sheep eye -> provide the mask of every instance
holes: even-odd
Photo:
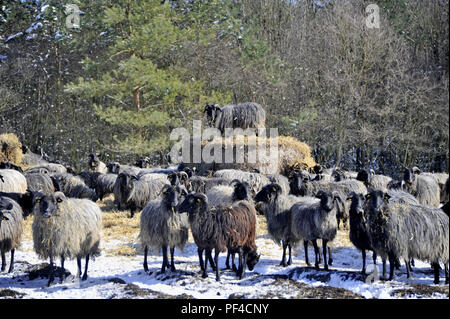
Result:
[[[199,198],[197,198],[197,202],[200,203],[201,201],[201,199]]]
[[[36,203],[40,203],[41,201],[41,199],[37,199],[36,202]]]
[[[370,198],[370,194],[367,194],[366,197],[366,199],[369,199]]]
[[[57,202],[60,203],[63,201],[61,198],[57,198]]]

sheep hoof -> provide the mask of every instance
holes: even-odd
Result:
[[[202,276],[202,278],[208,278],[208,275],[205,273],[203,273]]]

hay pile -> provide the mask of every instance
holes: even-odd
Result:
[[[310,148],[307,144],[292,137],[281,136],[274,138],[237,136],[228,138],[216,138],[211,141],[201,141],[202,159],[202,163],[193,163],[193,157],[192,155],[195,151],[192,146],[192,139],[191,142],[191,154],[189,159],[183,158],[184,165],[191,168],[196,167],[197,171],[199,175],[207,175],[209,172],[224,169],[237,169],[247,171],[258,171],[263,174],[274,174],[276,173],[287,174],[293,169],[307,169],[317,164],[312,157]],[[207,152],[213,156],[216,151],[221,149],[221,159],[211,163],[205,163],[203,155]],[[258,151],[258,145],[264,146],[264,142],[266,151],[267,161],[262,160]],[[278,148],[278,154],[269,152],[271,143]],[[225,156],[226,152],[231,153],[232,149],[232,161],[227,162]],[[241,163],[236,156],[236,149],[243,155],[243,160]],[[257,154],[255,163],[249,155],[251,150]]]
[[[9,161],[16,165],[20,165],[22,162],[22,145],[18,138],[15,134],[9,133],[4,134],[0,134],[0,162],[7,162]]]

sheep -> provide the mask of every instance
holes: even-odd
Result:
[[[290,187],[289,180],[286,176],[279,174],[271,174],[266,177],[269,179],[270,183],[275,183],[281,186],[282,190],[282,194],[287,195],[289,195],[290,191]]]
[[[28,215],[32,214],[33,204],[33,199],[34,193],[28,190],[24,193],[0,192],[0,196],[7,197],[18,203],[22,210],[23,214],[23,218],[26,219]]]
[[[366,195],[364,209],[366,216],[369,236],[372,248],[383,258],[389,258],[390,266],[390,273],[389,280],[393,280],[394,272],[395,259],[403,257],[406,262],[413,258],[430,261],[434,269],[434,283],[439,284],[439,261],[445,264],[446,285],[448,281],[449,245],[449,217],[441,210],[431,206],[418,205],[395,203],[389,202],[390,198],[389,194],[379,191],[373,191]],[[410,270],[407,264],[407,277],[410,278]]]
[[[251,128],[264,128],[265,126],[266,113],[262,106],[253,102],[249,102],[231,105],[228,105],[221,107],[217,104],[208,104],[205,106],[204,113],[206,113],[208,123],[210,127],[214,127],[219,129],[223,135],[226,128],[240,128],[244,129]]]
[[[416,166],[411,169],[405,168],[403,177],[404,185],[404,189],[411,194],[417,198],[422,205],[428,205],[432,206],[439,207],[440,203],[440,190],[438,182],[432,177],[422,174]]]
[[[88,170],[90,171],[102,173],[107,173],[107,169],[106,164],[101,161],[98,157],[98,155],[92,153],[87,157],[89,157],[88,164]]]
[[[268,233],[272,240],[277,244],[282,245],[283,251],[282,257],[280,265],[284,267],[292,263],[291,249],[295,242],[294,238],[292,236],[290,228],[291,220],[291,214],[290,210],[293,205],[301,200],[300,198],[292,195],[283,195],[282,190],[280,185],[271,182],[270,184],[266,185],[258,192],[254,198],[254,202],[262,202],[262,209],[267,221]],[[289,248],[289,256],[286,263],[286,249]]]
[[[114,186],[116,182],[117,176],[118,175],[108,173],[106,174],[102,174],[98,175],[96,182],[95,190],[96,194],[100,200],[103,200],[104,196],[114,193]]]
[[[308,261],[306,241],[312,241],[315,252],[315,267],[319,269],[319,250],[317,244],[317,239],[322,239],[324,263],[324,269],[328,271],[327,250],[327,243],[333,241],[336,236],[337,232],[336,202],[342,200],[340,195],[336,192],[331,193],[323,191],[319,191],[316,196],[319,200],[312,198],[303,200],[293,205],[291,209],[291,230],[293,241],[296,242],[303,240],[305,244],[305,260]]]
[[[182,251],[188,239],[188,221],[186,215],[176,213],[177,206],[180,196],[180,190],[178,186],[165,185],[162,190],[162,196],[161,200],[155,200],[148,203],[143,210],[140,219],[140,232],[139,236],[141,243],[144,247],[144,271],[148,271],[147,259],[148,247],[152,248],[157,251],[162,250],[163,258],[161,273],[165,272],[166,267],[170,267],[167,252],[168,247],[171,255],[170,270],[175,272],[174,257],[174,252],[175,246]]]
[[[27,189],[27,181],[24,175],[17,170],[7,169],[0,169],[0,191],[4,192],[8,192],[25,193]]]
[[[442,204],[443,203],[448,203],[450,200],[450,180],[448,177],[443,187],[440,198]]]
[[[61,267],[64,268],[64,262],[67,258],[71,259],[76,258],[78,269],[76,278],[80,278],[81,274],[81,258],[85,257],[85,267],[83,276],[81,278],[83,281],[87,279],[88,263],[90,257],[100,255],[100,237],[102,225],[101,211],[97,204],[87,199],[68,198],[61,192],[56,192],[52,194],[36,194],[34,198],[34,220],[32,226],[34,249],[39,257],[45,259],[49,258],[51,267],[53,268],[53,260],[56,256],[61,258]],[[50,286],[54,279],[54,272],[52,271],[47,285]],[[61,283],[65,278],[61,277]]]
[[[9,161],[7,162],[0,162],[0,169],[11,169],[19,171],[21,173],[23,173],[23,171],[21,167],[14,164]]]
[[[36,173],[27,173],[29,172],[25,173],[25,177],[27,182],[27,186],[28,190],[33,191],[41,191],[45,193],[51,193],[55,191],[55,188],[52,180],[50,176],[51,175],[46,174]]]
[[[135,166],[139,167],[140,168],[150,168],[151,166],[151,162],[149,157],[141,157],[135,162]]]
[[[445,203],[448,201],[448,197],[446,197],[446,186],[448,189],[448,185],[447,187],[446,184],[449,178],[449,175],[445,173],[421,173],[421,175],[426,176],[428,176],[432,178],[438,183],[440,191],[440,203]]]
[[[220,185],[229,185],[232,180],[233,179],[214,177],[211,178],[199,176],[192,176],[185,184],[188,191],[190,192],[194,192],[207,193],[212,187]]]
[[[197,193],[192,193],[187,195],[184,201],[179,205],[178,210],[181,213],[188,213],[188,219],[195,242],[198,248],[199,261],[202,272],[202,277],[207,279],[207,269],[208,257],[203,264],[202,252],[206,250],[206,256],[210,256],[213,248],[215,252],[214,260],[216,273],[216,281],[220,281],[220,276],[218,264],[218,259],[219,253],[227,250],[233,253],[238,251],[239,257],[239,266],[237,274],[241,280],[245,273],[245,263],[251,271],[259,258],[256,249],[255,239],[256,235],[256,213],[252,205],[245,201],[240,201],[236,202],[231,205],[221,205],[211,208],[208,203],[208,199],[205,194]]]
[[[51,173],[49,174],[56,173],[67,173],[67,168],[60,164],[56,163],[45,163],[47,164],[42,164],[38,166],[34,166],[27,169],[26,172],[32,173],[33,172],[40,172],[38,173],[46,172]]]
[[[374,170],[373,169],[367,170],[369,169],[363,169],[358,172],[358,173],[356,180],[358,180],[364,183],[364,184],[367,188],[371,188],[376,190],[380,190],[387,191],[389,183],[392,181],[392,178],[384,175],[375,174]]]
[[[89,199],[93,201],[97,201],[98,197],[95,191],[87,186],[81,178],[68,173],[59,173],[51,175],[51,178],[55,186],[55,190],[63,192],[66,196],[76,198],[85,198]]]
[[[116,200],[119,205],[119,209],[125,207],[129,208],[131,212],[130,218],[132,218],[137,210],[143,209],[147,203],[160,197],[161,190],[167,182],[167,178],[163,175],[157,174],[146,174],[141,176],[137,176],[123,172],[118,175],[114,187],[115,202]],[[156,177],[152,175],[157,175]],[[162,179],[162,177],[166,178]]]
[[[6,268],[6,260],[5,253],[10,251],[10,265],[8,273],[11,273],[14,269],[14,250],[20,246],[23,230],[23,211],[17,202],[8,197],[0,196],[0,249],[2,261],[1,269],[2,273]]]
[[[253,195],[257,193],[263,186],[269,184],[270,180],[265,176],[263,174],[251,172],[242,171],[233,169],[222,169],[224,170],[219,170],[214,173],[213,177],[219,178],[223,178],[231,180],[238,180],[247,182]]]

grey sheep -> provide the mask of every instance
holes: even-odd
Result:
[[[51,174],[54,173],[67,173],[67,169],[63,165],[55,163],[49,163],[45,164],[42,164],[38,166],[34,166],[27,169],[26,172],[42,172],[46,171]]]
[[[264,128],[265,126],[266,113],[260,104],[251,102],[229,105],[221,107],[217,104],[207,104],[205,107],[204,113],[206,113],[207,119],[209,126],[217,128],[224,134],[226,127],[231,129],[238,128],[246,129],[249,128]]]
[[[84,273],[81,279],[86,281],[87,275],[89,258],[100,254],[99,246],[100,242],[102,223],[101,211],[97,204],[87,199],[68,198],[61,192],[54,192],[56,193],[46,195],[42,194],[37,194],[34,199],[34,220],[32,226],[34,249],[40,258],[50,258],[50,264],[53,268],[53,258],[61,257],[61,267],[64,268],[64,262],[67,258],[71,259],[76,258],[78,269],[76,277],[80,279],[81,273],[81,258],[85,257],[85,268]],[[54,281],[54,275],[52,271],[48,282],[48,286]],[[61,282],[65,279],[61,277]]]
[[[364,183],[365,186],[374,190],[378,190],[387,191],[389,183],[391,183],[392,179],[391,177],[383,175],[377,174],[374,173],[376,172],[372,169],[368,170],[369,169],[363,169],[358,172],[356,179]]]
[[[62,192],[68,197],[79,198],[84,198],[96,201],[98,198],[95,191],[87,186],[81,178],[68,173],[58,173],[50,176],[55,186],[55,190]]]
[[[159,173],[157,178],[153,179],[151,175],[147,174],[140,177],[123,172],[117,177],[114,187],[115,202],[119,205],[119,208],[128,208],[131,212],[130,218],[132,218],[137,210],[143,209],[148,202],[160,198],[161,191],[166,183],[167,185],[167,179],[161,179]]]
[[[445,269],[446,283],[448,283],[449,241],[449,218],[443,211],[437,208],[429,206],[395,203],[389,202],[390,196],[382,191],[374,191],[366,195],[366,200],[364,209],[366,216],[368,229],[371,245],[376,252],[383,258],[389,258],[390,266],[390,273],[389,280],[392,280],[394,275],[394,267],[396,258],[403,258],[406,262],[412,258],[431,262],[434,270],[434,283],[439,284],[439,262],[445,263]],[[410,270],[407,264],[407,277],[410,278]]]
[[[10,251],[10,266],[8,272],[12,272],[14,269],[14,255],[15,249],[19,247],[21,242],[23,230],[23,213],[21,208],[18,203],[8,197],[0,196],[0,249],[2,261],[1,269],[2,273],[6,268],[6,260],[5,253]]]
[[[212,188],[219,185],[228,185],[231,183],[232,179],[217,177],[212,177],[212,178],[200,176],[193,176],[189,178],[189,180],[185,182],[186,189],[190,192],[195,192],[206,193]]]
[[[140,217],[140,232],[139,236],[141,244],[144,246],[144,270],[148,272],[147,257],[148,249],[150,248],[156,251],[162,250],[163,260],[161,271],[164,274],[166,267],[170,267],[170,271],[175,271],[174,258],[174,251],[175,247],[182,251],[188,239],[188,231],[189,227],[187,215],[183,214],[178,214],[176,211],[180,195],[180,190],[178,186],[165,185],[162,191],[162,196],[161,200],[155,200],[148,203],[144,208]],[[170,248],[171,260],[169,266],[168,252]]]
[[[432,206],[439,207],[440,203],[440,188],[438,183],[435,178],[422,174],[416,166],[411,169],[405,169],[403,177],[404,184],[404,189],[411,194],[417,198],[422,205],[428,205]]]
[[[27,189],[27,182],[25,176],[17,170],[9,169],[0,169],[0,191],[5,192],[21,193],[25,193]]]
[[[25,173],[25,177],[27,181],[27,184],[28,190],[35,192],[36,191],[41,191],[45,193],[52,193],[56,190],[55,189],[53,182],[49,174],[35,173],[27,173],[29,172]]]
[[[289,180],[286,176],[279,174],[271,174],[266,177],[269,179],[270,183],[274,183],[279,184],[282,189],[282,193],[285,195],[289,195],[290,193],[290,187]]]
[[[102,174],[98,175],[95,188],[95,191],[97,195],[100,200],[103,200],[104,196],[115,193],[114,192],[114,186],[116,182],[117,176],[118,175],[108,173],[106,174]]]
[[[262,187],[270,183],[270,181],[267,177],[262,174],[253,172],[249,172],[233,169],[222,169],[224,170],[219,170],[214,173],[212,177],[234,180],[244,181],[248,183],[251,193],[254,195],[261,190]]]
[[[312,198],[298,202],[291,207],[291,231],[294,243],[302,240],[305,242],[312,241],[315,253],[315,267],[319,269],[319,262],[320,256],[319,249],[317,245],[317,239],[322,239],[323,254],[324,260],[324,269],[328,271],[327,250],[327,243],[332,241],[336,238],[337,231],[336,202],[342,200],[340,195],[336,192],[331,193],[323,191],[319,191],[316,196],[319,200]],[[307,246],[305,243],[305,260],[308,265]]]
[[[291,207],[297,202],[301,201],[301,198],[291,195],[283,195],[281,187],[277,184],[271,183],[262,188],[254,198],[254,202],[262,202],[262,210],[266,218],[268,234],[275,243],[279,245],[281,244],[283,249],[282,259],[280,265],[284,267],[292,263],[292,254],[291,256],[292,245],[296,244],[295,238],[291,235]],[[286,249],[288,249],[289,256],[286,263]]]
[[[443,173],[421,173],[421,175],[425,176],[429,176],[433,178],[438,183],[440,190],[440,203],[445,203],[448,201],[448,197],[446,197],[446,192],[448,193],[448,190],[446,191],[446,184],[449,178],[449,174]]]

